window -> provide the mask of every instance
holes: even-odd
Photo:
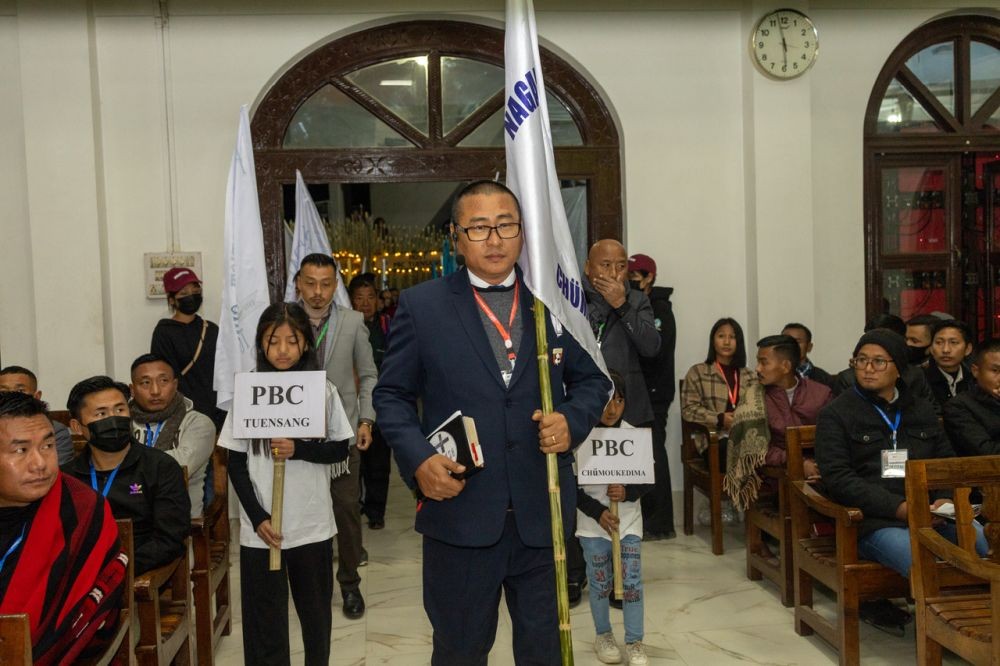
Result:
[[[283,187],[295,182],[295,169],[300,169],[308,183],[319,185],[466,181],[504,173],[503,110],[504,101],[503,31],[479,25],[452,21],[411,21],[364,30],[326,44],[303,57],[275,82],[254,113],[252,125],[271,294],[282,293],[284,280]],[[602,237],[621,238],[621,175],[619,137],[610,113],[597,91],[567,63],[542,47],[541,52],[557,171],[564,182],[584,184],[572,196],[586,217],[578,224],[576,242],[581,248]]]
[[[1000,20],[984,16],[962,15],[926,23],[905,38],[888,59],[873,88],[865,119],[865,220],[868,317],[885,311],[906,319],[921,313],[946,312],[968,322],[981,336],[1000,335]]]

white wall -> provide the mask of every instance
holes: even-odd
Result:
[[[217,319],[225,182],[240,104],[258,101],[281,72],[316,45],[374,22],[412,18],[410,3],[387,0],[340,2],[173,2],[163,30],[154,3],[121,0],[0,2],[0,123],[11,130],[0,134],[0,200],[4,201],[5,278],[0,285],[0,351],[3,363],[23,363],[39,369],[47,396],[60,407],[73,381],[100,371],[125,379],[130,360],[146,349],[155,320],[167,314],[164,301],[147,301],[142,290],[142,253],[175,249],[203,252],[207,315]],[[752,69],[746,43],[753,24],[770,3],[633,1],[627,11],[596,1],[537,0],[538,24],[542,40],[575,63],[603,90],[621,125],[623,151],[626,245],[653,255],[660,265],[659,283],[675,287],[678,373],[702,358],[710,323],[726,314],[745,322],[749,344],[794,318],[811,325],[816,333],[815,361],[832,372],[842,368],[863,323],[862,120],[873,81],[891,49],[918,24],[958,4],[951,2],[844,2],[793,2],[817,21],[821,56],[812,71],[794,82],[771,82]],[[500,23],[499,1],[450,1],[425,4],[428,12]]]

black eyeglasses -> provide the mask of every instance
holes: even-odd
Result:
[[[875,371],[881,372],[887,368],[888,364],[893,362],[892,360],[878,357],[873,358],[864,356],[858,356],[850,360],[852,368],[864,368],[869,365],[871,365]]]
[[[483,225],[475,225],[467,227],[456,224],[455,226],[466,234],[469,240],[475,242],[482,242],[487,240],[494,231],[500,239],[513,239],[520,235],[521,227],[521,223],[509,222],[505,222],[495,226]]]

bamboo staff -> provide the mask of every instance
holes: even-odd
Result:
[[[559,482],[557,455],[549,452],[546,456],[546,463],[555,572],[561,659],[562,666],[573,666],[573,654],[567,580],[567,566]],[[547,308],[540,300],[535,299],[533,308],[534,312],[539,380],[543,415],[550,414],[553,410],[546,330],[546,319]]]
[[[271,517],[271,524],[275,533],[281,534],[282,526],[283,500],[284,490],[285,460],[274,460],[272,492]],[[270,546],[269,559],[269,570],[274,571],[280,570],[281,564],[281,551],[280,546]]]
[[[612,552],[613,572],[614,594],[618,600],[622,600],[624,595],[623,586],[623,580],[620,533],[617,527],[612,534]],[[617,518],[619,514],[618,509],[618,500],[611,500],[609,508],[611,515]]]

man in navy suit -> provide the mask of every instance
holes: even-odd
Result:
[[[610,383],[591,358],[567,332],[558,337],[548,323],[549,364],[555,412],[542,416],[531,296],[515,266],[522,244],[520,207],[514,195],[500,183],[480,180],[463,188],[454,200],[452,232],[467,267],[445,278],[423,283],[402,292],[374,398],[378,419],[405,481],[423,494],[416,516],[416,528],[423,536],[423,582],[425,610],[434,630],[432,665],[486,664],[495,636],[500,596],[503,589],[512,620],[515,661],[519,664],[558,664],[560,656],[545,454],[558,453],[563,521],[571,533],[575,507],[571,449],[582,441],[596,423],[609,395]],[[486,468],[465,481],[453,477],[465,468],[435,451],[424,437],[457,410],[475,419]],[[417,402],[422,401],[422,420],[418,415]]]

